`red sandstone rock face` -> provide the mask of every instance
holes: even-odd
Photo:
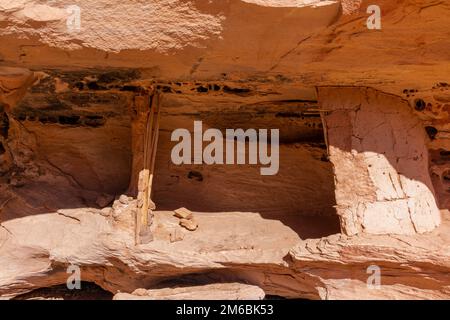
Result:
[[[4,111],[8,112],[22,99],[25,94],[27,89],[32,83],[34,79],[34,75],[30,70],[24,69],[5,67],[0,68],[0,101]]]
[[[448,224],[450,204],[449,127],[450,83],[449,3],[430,1],[378,1],[382,11],[382,30],[368,30],[366,25],[368,1],[340,1],[248,0],[213,1],[160,0],[142,5],[124,2],[76,0],[82,10],[81,31],[68,33],[66,22],[68,17],[64,3],[49,5],[30,0],[13,2],[0,1],[0,266],[0,296],[13,297],[36,289],[66,283],[66,266],[73,264],[80,266],[83,280],[92,282],[117,295],[115,299],[203,297],[208,290],[221,298],[262,298],[264,294],[295,298],[320,299],[396,298],[441,299],[450,297]],[[262,177],[256,166],[175,166],[170,159],[170,133],[179,127],[192,131],[193,121],[203,121],[205,128],[280,128],[280,171],[275,177]],[[146,109],[157,102],[162,111],[153,196],[157,209],[152,227],[153,243],[134,246],[134,227],[137,208],[137,178],[142,167]],[[198,229],[186,231],[171,211],[182,207],[193,210]],[[381,273],[382,289],[368,287],[368,267],[375,262]],[[191,285],[183,289],[173,289],[180,283]]]

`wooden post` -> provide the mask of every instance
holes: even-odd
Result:
[[[150,200],[152,196],[153,186],[153,182],[154,172],[156,160],[157,149],[159,138],[160,120],[161,114],[160,103],[160,99],[159,94],[157,98],[159,107],[158,106],[158,111],[155,129],[154,136],[152,140],[153,141],[152,150],[152,154],[150,167],[149,186],[149,192],[148,196]]]
[[[151,107],[147,116],[146,129],[144,135],[144,155],[143,168],[139,174],[138,191],[138,205],[136,217],[136,224],[135,237],[136,245],[148,243],[152,241],[153,239],[150,229],[151,223],[149,216],[153,208],[150,208],[152,189],[153,173],[155,165],[156,156],[159,137],[160,117],[160,108],[159,93],[155,93],[153,96]],[[156,111],[157,113],[155,118]]]
[[[137,201],[136,219],[135,224],[135,244],[137,245],[141,244],[141,233],[146,231],[145,227],[142,223],[144,212],[146,212],[144,198],[145,200],[145,194],[148,189],[148,184],[149,170],[144,169],[139,172],[138,190],[139,189]]]
[[[156,104],[152,103],[150,112],[147,116],[146,130],[145,134],[144,143],[144,160],[142,188],[143,194],[143,204],[142,209],[141,220],[142,226],[148,226],[148,214],[143,210],[148,210],[149,206],[149,197],[148,195],[149,191],[149,187],[148,180],[149,182],[151,156],[153,149],[153,128],[154,116]],[[152,102],[156,99],[153,97]]]

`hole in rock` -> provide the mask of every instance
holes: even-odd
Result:
[[[193,179],[197,181],[202,182],[203,180],[203,176],[200,172],[196,171],[190,171],[188,174],[188,179]]]
[[[257,110],[242,111],[238,106],[231,111],[224,107],[221,112],[196,113],[195,118],[182,115],[170,114],[162,118],[155,173],[153,199],[159,211],[173,210],[184,207],[196,212],[213,212],[226,215],[231,212],[258,213],[263,219],[277,220],[297,233],[300,238],[318,238],[341,232],[339,220],[334,207],[336,205],[333,168],[328,158],[323,129],[319,113],[306,117],[297,116],[305,111],[294,103],[285,103],[259,105]],[[227,129],[255,129],[280,128],[279,169],[277,175],[267,176],[261,175],[260,169],[270,165],[249,164],[249,144],[247,139],[245,146],[246,164],[236,165],[237,148],[235,143],[235,164],[196,165],[192,164],[174,165],[171,160],[171,150],[178,142],[171,142],[171,134],[175,129],[184,128],[190,130],[192,139],[194,120],[203,122],[203,133],[209,128],[219,129],[225,137]],[[226,142],[224,137],[223,142],[224,159],[226,159]],[[170,110],[170,100],[162,109]],[[203,142],[203,151],[211,143]],[[270,144],[267,149],[270,155]],[[192,158],[194,153],[192,142]]]
[[[9,123],[9,119],[6,113],[2,112],[4,113],[0,113],[0,135],[4,137],[6,139],[8,139]]]
[[[415,109],[418,111],[423,111],[425,109],[426,105],[425,101],[422,99],[416,99],[415,102]]]
[[[81,116],[59,116],[59,118],[58,119],[60,124],[67,125],[75,125],[79,123],[80,117]]]
[[[247,94],[251,92],[251,90],[247,88],[232,88],[226,85],[223,87],[223,91],[226,93],[230,94],[243,95]]]
[[[446,150],[441,150],[440,153],[441,156],[444,157],[450,157],[450,151]]]
[[[450,183],[450,170],[448,170],[444,172],[442,176],[444,181],[447,183]]]
[[[438,133],[438,131],[435,127],[429,126],[428,126],[425,128],[428,135],[431,140],[434,140],[436,137]]]
[[[209,91],[208,88],[207,88],[203,86],[199,86],[198,88],[197,86],[197,91],[200,93],[205,93]]]
[[[84,124],[88,126],[95,127],[99,127],[105,124],[105,120],[103,116],[87,116],[85,120],[84,119]]]

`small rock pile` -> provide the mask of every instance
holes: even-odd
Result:
[[[194,231],[198,229],[198,223],[194,218],[193,213],[189,210],[185,208],[181,208],[174,211],[174,216],[180,219],[180,226],[181,226],[190,231]]]

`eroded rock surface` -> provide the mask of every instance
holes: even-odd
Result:
[[[322,108],[328,112],[324,117],[331,159],[336,177],[336,195],[338,206],[338,213],[341,217],[343,231],[350,235],[362,232],[378,234],[409,234],[429,232],[439,226],[441,219],[434,195],[434,189],[430,177],[426,133],[417,117],[406,102],[398,98],[368,89],[336,88],[327,87],[318,89]]]
[[[68,265],[80,266],[83,281],[93,282],[122,299],[202,298],[214,292],[222,299],[261,298],[265,295],[310,299],[450,299],[450,213],[450,145],[449,141],[450,69],[448,32],[450,3],[432,0],[396,2],[381,0],[382,30],[368,30],[366,25],[368,1],[232,0],[163,0],[134,3],[112,0],[47,2],[35,0],[12,1],[0,0],[0,297],[7,298],[66,283]],[[258,166],[174,166],[170,160],[171,132],[179,127],[192,131],[193,120],[203,121],[205,128],[280,128],[280,173],[273,178],[260,176]],[[163,109],[151,211],[157,208],[152,227],[154,242],[139,246],[134,245],[138,178],[143,162],[145,114],[155,103]],[[181,207],[192,209],[199,227],[193,231],[185,230],[171,211]],[[375,288],[368,283],[372,266],[381,272],[381,288]],[[80,7],[80,28],[73,17]]]
[[[133,231],[124,221],[133,218],[125,212],[121,219],[104,218],[98,210],[87,209],[61,211],[60,213],[34,216],[13,220],[2,224],[0,258],[3,268],[0,280],[0,294],[4,297],[11,297],[39,288],[65,283],[67,276],[66,269],[71,263],[80,267],[83,280],[96,283],[108,291],[130,293],[141,288],[155,288],[174,287],[183,283],[193,285],[224,282],[248,283],[260,287],[266,294],[294,298],[321,299],[362,298],[449,298],[449,224],[448,219],[439,230],[427,235],[405,236],[362,236],[351,238],[341,235],[336,235],[321,239],[301,241],[296,233],[278,221],[262,219],[258,214],[244,213],[196,213],[202,228],[190,234],[187,230],[183,241],[172,243],[169,238],[173,228],[180,228],[172,212],[156,212],[154,225],[155,241],[149,245],[135,246]],[[367,268],[374,263],[382,269],[382,288],[377,290],[367,286]],[[24,231],[23,223],[31,227]]]

